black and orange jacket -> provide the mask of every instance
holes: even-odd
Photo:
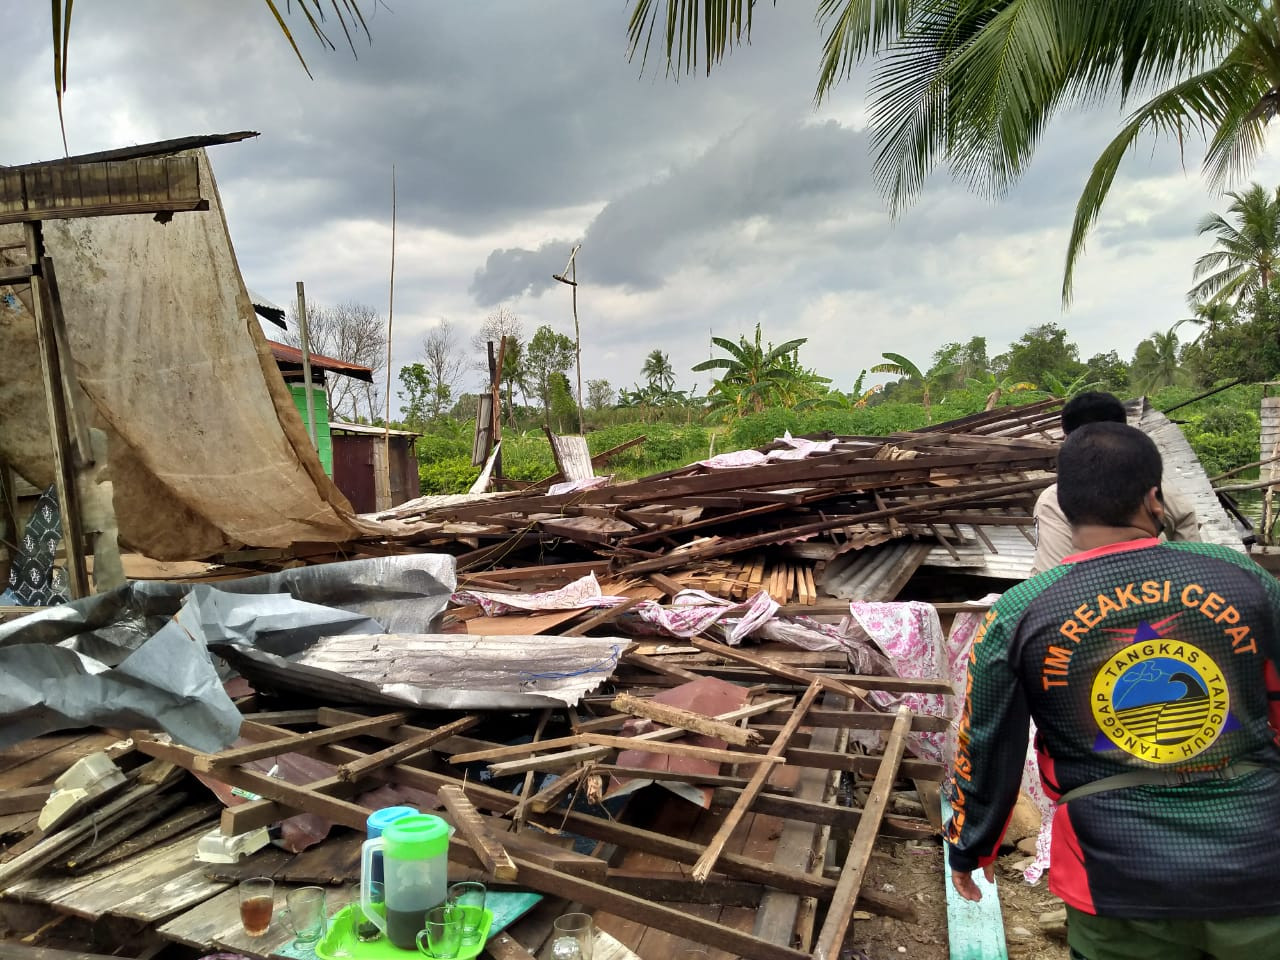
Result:
[[[1067,903],[1089,913],[1127,918],[1226,917],[1280,913],[1280,748],[1269,714],[1269,684],[1280,649],[1280,583],[1241,554],[1210,544],[1137,540],[1081,554],[1007,592],[992,609],[973,643],[954,763],[954,814],[946,829],[952,869],[971,870],[993,861],[1018,793],[1026,754],[1029,717],[1038,727],[1036,747],[1042,780],[1051,799],[1094,781],[1137,770],[1160,771],[1168,782],[1108,789],[1059,805],[1053,824],[1049,888]],[[1263,767],[1229,778],[1213,775],[1236,763]]]

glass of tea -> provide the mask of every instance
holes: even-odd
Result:
[[[257,877],[243,880],[238,885],[241,921],[246,934],[252,937],[262,936],[268,931],[272,918],[274,899],[274,883],[270,877]]]

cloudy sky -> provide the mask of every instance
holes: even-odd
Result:
[[[550,280],[577,241],[585,378],[605,377],[617,387],[635,382],[647,351],[667,350],[684,387],[708,383],[688,368],[708,355],[708,337],[748,335],[758,321],[773,342],[807,336],[801,358],[844,389],[885,350],[903,352],[923,365],[941,343],[985,334],[993,355],[1035,323],[1061,322],[1088,355],[1114,348],[1128,359],[1139,339],[1182,318],[1194,258],[1208,247],[1194,227],[1205,211],[1226,207],[1201,181],[1194,152],[1185,171],[1174,146],[1145,143],[1126,163],[1077,275],[1076,300],[1065,316],[1058,305],[1062,261],[1073,205],[1092,162],[1118,126],[1119,109],[1059,117],[1042,144],[1027,178],[999,204],[975,198],[941,172],[905,216],[892,221],[871,179],[862,82],[850,81],[818,109],[811,101],[821,39],[812,18],[815,2],[761,6],[754,41],[711,75],[672,80],[627,60],[625,0],[386,0],[371,19],[372,43],[324,53],[299,18],[293,26],[316,79],[308,80],[260,0],[90,0],[76,5],[66,116],[72,153],[199,133],[258,129],[260,139],[210,150],[246,284],[282,304],[304,279],[311,302],[362,301],[386,312],[389,263],[391,168],[396,168],[398,207],[394,365],[417,360],[424,333],[442,317],[454,322],[464,344],[485,316],[503,304],[521,317],[527,335],[543,322],[572,335],[568,289]],[[58,157],[61,147],[52,92],[47,9],[32,4],[26,19],[10,18],[8,101],[24,106],[0,131],[0,163]],[[1280,159],[1274,148],[1254,172],[1265,185],[1280,183]]]

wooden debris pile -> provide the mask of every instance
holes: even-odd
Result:
[[[959,561],[958,546],[975,544],[996,551],[982,527],[1012,527],[1026,533],[1036,495],[1051,482],[1057,444],[1046,431],[1057,420],[1057,400],[994,411],[925,430],[883,438],[833,437],[824,442],[782,441],[742,458],[753,464],[722,469],[704,462],[637,480],[559,494],[521,492],[483,499],[454,498],[416,504],[403,544],[455,553],[461,573],[476,585],[487,579],[511,586],[506,570],[546,564],[549,551],[560,564],[594,564],[590,569],[629,578],[661,573],[680,587],[694,587],[724,598],[741,599],[763,590],[780,603],[815,604],[829,572],[846,572],[852,559],[876,545],[898,543],[942,548]]]
[[[330,707],[246,713],[239,745],[215,754],[201,753],[140,730],[130,736],[138,767],[133,786],[77,825],[46,836],[32,831],[10,847],[0,873],[3,897],[45,904],[92,920],[120,916],[151,924],[161,936],[197,947],[244,950],[233,884],[240,876],[274,875],[280,883],[332,883],[330,906],[343,904],[367,816],[394,790],[413,790],[419,804],[454,824],[451,876],[482,876],[493,888],[536,890],[555,903],[580,902],[622,940],[630,924],[649,938],[665,938],[669,953],[695,942],[741,957],[788,960],[837,954],[855,909],[910,920],[916,912],[911,900],[861,884],[877,836],[924,840],[936,836],[940,764],[907,755],[911,733],[944,730],[947,720],[876,709],[872,690],[949,692],[947,683],[849,675],[840,655],[778,649],[762,655],[699,639],[693,643],[706,668],[666,666],[644,657],[627,662],[631,683],[569,709],[545,709],[523,720],[497,714],[396,712],[370,716]],[[213,828],[208,795],[184,771],[241,796],[220,814],[220,831],[232,837],[305,813],[339,828],[319,846],[295,855],[270,846],[233,865],[201,864],[191,859],[198,836]],[[15,811],[0,823],[11,839],[32,806],[32,785],[4,775],[0,753],[0,808]],[[894,815],[889,804],[895,786],[916,797],[927,817]],[[165,814],[182,828],[159,836],[149,808],[166,797],[181,797]],[[849,839],[843,863],[826,864],[827,840],[834,835]],[[93,852],[106,840],[131,849],[131,859],[104,859]],[[868,751],[850,739],[855,731],[879,731],[884,749]],[[626,798],[635,789],[657,783],[681,793],[682,801],[659,789],[640,804]],[[308,760],[307,772],[283,775],[290,757]],[[139,852],[124,826],[153,839]],[[859,781],[860,809],[840,801]],[[714,667],[735,667],[734,684],[716,677]],[[525,927],[533,954],[541,947],[539,936]]]

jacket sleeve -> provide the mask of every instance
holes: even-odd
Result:
[[[968,661],[965,699],[958,730],[953,779],[954,784],[953,815],[946,828],[950,864],[954,870],[970,871],[994,861],[1018,796],[1026,756],[1029,733],[1029,707],[1015,667],[1009,660],[1010,639],[1015,622],[996,605],[976,637]]]
[[[1071,529],[1058,503],[1057,492],[1058,486],[1054,484],[1043,491],[1037,500],[1033,511],[1036,533],[1036,551],[1031,575],[1042,573],[1060,564],[1064,558],[1074,552]]]
[[[1172,541],[1195,542],[1201,541],[1199,521],[1194,509],[1182,496],[1171,491],[1164,494],[1166,539]]]

